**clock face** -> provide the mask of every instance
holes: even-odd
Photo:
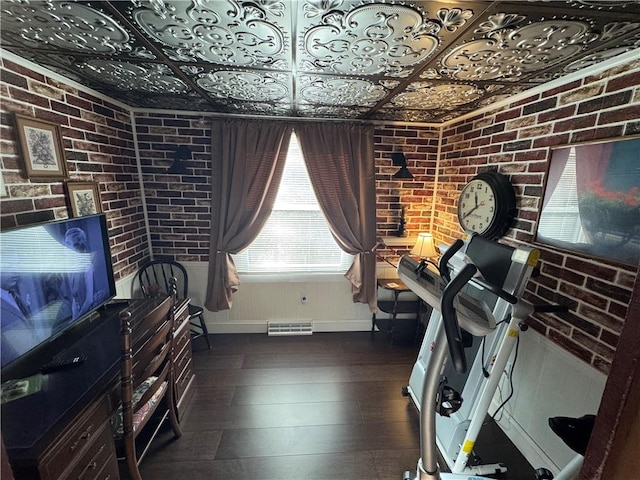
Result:
[[[459,199],[458,208],[458,217],[461,225],[465,231],[474,232],[481,235],[487,231],[491,226],[493,222],[496,209],[496,199],[493,190],[489,184],[485,181],[476,179],[468,183],[463,189]]]
[[[458,202],[458,219],[461,226],[467,233],[474,233],[490,239],[496,239],[505,234],[512,224],[516,213],[516,200],[514,191],[507,177],[497,172],[485,172],[479,174],[466,184],[462,190]]]

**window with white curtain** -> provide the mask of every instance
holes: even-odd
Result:
[[[572,147],[565,167],[547,205],[546,205],[538,226],[538,235],[574,243],[582,243],[586,241],[579,214],[578,199],[576,179],[576,148]]]
[[[242,252],[233,256],[237,269],[239,273],[278,273],[309,272],[344,273],[351,264],[353,257],[340,249],[331,234],[312,187],[297,138],[294,133],[291,138],[283,174],[272,214],[254,242]]]

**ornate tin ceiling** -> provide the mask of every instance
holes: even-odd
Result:
[[[191,0],[59,1],[2,0],[1,5],[1,45],[5,49],[135,107],[293,117],[389,120],[413,122],[442,122],[640,46],[640,2],[619,0],[515,1],[274,0]]]

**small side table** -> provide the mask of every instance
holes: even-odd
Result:
[[[416,295],[399,279],[394,278],[390,279],[377,279],[377,287],[391,291],[393,295],[393,300],[378,300],[378,308],[383,312],[391,315],[390,322],[390,327],[387,332],[378,326],[379,330],[392,335],[398,314],[416,313],[416,321],[419,321],[419,315],[421,300],[418,298],[413,298],[409,300],[399,300],[400,295],[404,293],[410,293],[414,296]],[[371,331],[374,332],[376,327],[376,314],[372,314],[372,322]]]

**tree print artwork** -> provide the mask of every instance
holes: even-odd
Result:
[[[56,161],[53,135],[51,131],[29,127],[25,127],[25,132],[27,140],[27,145],[32,166],[34,170],[48,169],[57,165]]]
[[[79,216],[91,215],[97,213],[95,203],[95,201],[92,190],[82,190],[74,192],[76,208]]]

